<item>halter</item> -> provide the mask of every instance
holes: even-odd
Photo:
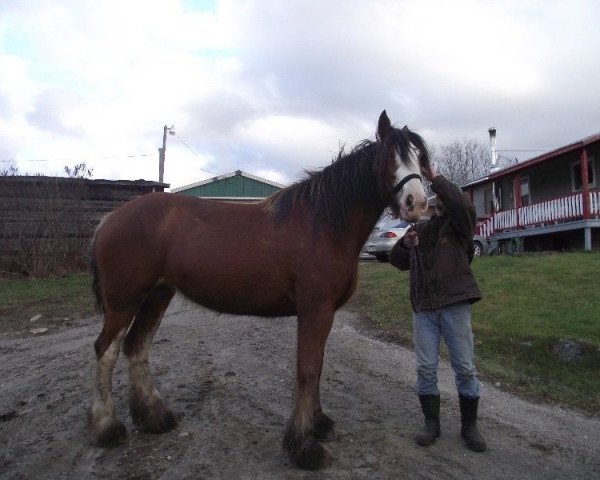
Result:
[[[413,179],[419,179],[422,183],[422,177],[419,175],[414,173],[406,176],[396,185],[392,191],[392,194],[395,195],[402,189],[407,182]]]

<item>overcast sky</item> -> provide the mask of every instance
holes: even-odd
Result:
[[[600,132],[600,1],[508,1],[226,0],[0,0],[0,170],[14,163],[21,173],[64,174],[63,167],[84,161],[94,169],[94,178],[158,180],[158,153],[164,125],[174,125],[175,135],[167,138],[165,181],[176,187],[239,169],[285,184],[303,177],[303,170],[326,166],[342,144],[351,147],[364,138],[373,138],[379,113],[385,108],[393,122],[421,133],[430,144],[437,145],[467,137],[487,144],[490,125],[498,129],[498,147],[503,155],[521,160]]]

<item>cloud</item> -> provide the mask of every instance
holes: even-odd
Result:
[[[50,89],[42,92],[36,97],[32,111],[26,114],[26,118],[29,124],[46,132],[62,135],[79,137],[83,134],[78,121],[77,115],[73,115],[80,103],[80,98],[71,92],[59,89]]]
[[[497,126],[499,148],[552,148],[596,132],[600,123],[600,67],[593,59],[600,46],[595,19],[600,16],[600,6],[595,2],[544,2],[537,0],[503,2],[412,0],[399,1],[229,0],[211,2],[179,1],[6,0],[0,9],[0,162],[15,158],[24,171],[60,172],[65,160],[86,159],[100,178],[157,178],[157,147],[161,145],[163,124],[174,125],[178,136],[168,138],[166,177],[175,186],[239,169],[252,173],[263,172],[280,181],[295,181],[307,169],[327,165],[343,142],[349,146],[373,136],[379,112],[386,108],[393,122],[419,131],[432,144],[469,136],[486,143],[488,126]]]

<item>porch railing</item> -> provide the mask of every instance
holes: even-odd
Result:
[[[487,239],[494,232],[538,225],[543,225],[559,221],[565,221],[583,219],[583,193],[578,193],[567,196],[514,209],[497,212],[491,217],[478,227],[478,233]],[[590,215],[594,218],[600,217],[600,191],[591,191],[590,196]]]
[[[564,197],[519,208],[518,213],[521,226],[526,226],[561,220],[567,220],[583,218],[583,194],[576,194],[570,196]]]
[[[598,218],[600,217],[600,191],[592,191],[594,192],[590,192],[590,208],[591,212],[590,212],[593,217]]]

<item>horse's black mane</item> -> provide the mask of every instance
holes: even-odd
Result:
[[[390,148],[397,148],[404,163],[408,161],[411,142],[419,150],[421,165],[429,164],[429,158],[425,144],[421,137],[405,127],[401,130],[392,127],[385,141],[363,140],[347,154],[342,146],[336,158],[329,166],[317,171],[307,171],[307,177],[277,192],[266,200],[266,208],[273,213],[279,223],[287,218],[294,209],[301,208],[312,215],[314,223],[330,225],[336,233],[344,231],[348,228],[348,216],[352,208],[357,205],[381,205],[382,209],[393,187],[386,178],[385,171],[386,162],[390,157]]]

